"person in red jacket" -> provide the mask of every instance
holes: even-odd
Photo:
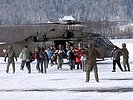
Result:
[[[79,45],[78,48],[75,49],[76,55],[76,60],[75,58],[76,62],[75,60],[77,67],[78,70],[80,65],[81,70],[82,69],[81,56],[81,51],[82,51]]]

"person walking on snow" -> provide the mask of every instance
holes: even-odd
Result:
[[[113,68],[112,72],[115,72],[116,70],[116,63],[122,72],[123,71],[123,67],[122,69],[120,62],[120,57],[122,54],[122,53],[118,47],[116,46],[115,46],[112,52],[113,60]]]
[[[129,51],[127,50],[126,45],[125,43],[122,43],[122,47],[121,52],[122,50],[123,61],[124,71],[130,71],[129,60]]]
[[[23,61],[21,63],[20,70],[23,70],[25,65],[26,65],[27,69],[28,69],[28,73],[31,73],[31,67],[30,62],[31,64],[32,56],[33,56],[32,53],[28,48],[28,46],[24,46],[24,47],[21,52],[19,56],[19,58]]]
[[[14,46],[10,45],[9,44],[8,49],[5,53],[5,57],[4,61],[6,62],[6,60],[8,57],[7,66],[6,72],[8,73],[9,71],[9,67],[11,63],[13,68],[13,73],[15,73],[15,63],[14,58],[15,58],[17,62],[17,57],[14,50],[13,51],[13,47]]]

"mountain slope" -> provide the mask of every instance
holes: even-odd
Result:
[[[93,20],[91,21],[100,20],[110,20],[129,21],[133,20],[133,0],[0,0],[0,24],[24,24],[46,22],[49,20],[55,21],[62,17],[66,15],[71,15],[76,19],[80,21]]]

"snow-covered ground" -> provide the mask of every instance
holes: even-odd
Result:
[[[10,71],[8,75],[5,71],[6,69],[6,64],[3,60],[3,58],[0,58],[0,100],[133,100],[133,67],[132,69],[133,61],[133,40],[131,39],[126,40],[122,39],[120,40],[111,40],[114,44],[120,47],[123,42],[127,43],[127,48],[129,49],[130,55],[130,60],[131,72],[122,72],[117,68],[117,72],[111,72],[112,70],[112,62],[110,58],[104,61],[102,61],[98,62],[99,76],[100,82],[95,81],[93,72],[91,72],[91,79],[89,83],[85,83],[85,74],[86,73],[81,70],[75,70],[71,71],[68,65],[64,64],[62,69],[57,70],[57,66],[56,65],[52,66],[49,65],[49,67],[47,71],[47,74],[42,74],[37,72],[35,68],[36,61],[32,63],[32,70],[31,74],[28,74],[28,72],[26,68],[22,72],[20,69],[20,61],[17,61],[16,66],[16,73],[12,75],[12,66],[10,66]]]

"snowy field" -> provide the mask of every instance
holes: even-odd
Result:
[[[133,40],[131,39],[126,40],[122,39],[120,40],[111,40],[114,44],[120,47],[123,42],[127,43],[127,48],[129,49],[130,55],[130,59],[131,72],[121,72],[118,68],[115,73],[114,71],[112,74],[112,61],[110,58],[103,61],[98,62],[99,76],[100,81],[99,83],[95,82],[94,75],[92,71],[91,74],[91,79],[89,83],[85,83],[85,74],[86,73],[81,70],[75,70],[71,71],[68,65],[63,65],[63,69],[61,69],[57,70],[57,66],[56,65],[52,66],[49,65],[49,67],[47,71],[47,74],[42,74],[37,72],[35,68],[36,61],[32,63],[32,70],[31,74],[28,74],[28,72],[26,68],[22,72],[20,69],[20,61],[17,61],[16,66],[16,73],[12,75],[12,66],[10,66],[10,71],[8,75],[5,71],[6,69],[6,64],[3,60],[3,58],[0,58],[0,100],[133,100],[133,48]]]

